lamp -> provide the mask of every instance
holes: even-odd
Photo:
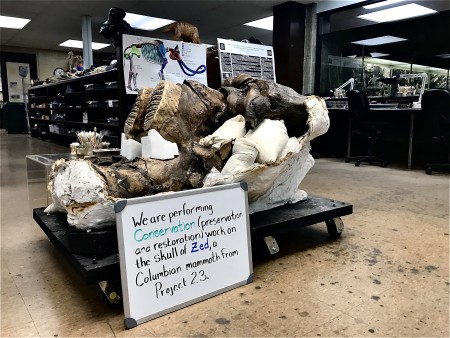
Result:
[[[399,77],[397,74],[396,76],[381,78],[380,78],[375,81],[380,82],[382,82],[384,84],[394,84],[398,83],[398,79]]]
[[[27,132],[30,133],[30,126],[28,112],[27,101],[27,97],[26,88],[25,79],[28,75],[28,65],[26,66],[19,66],[19,74],[22,79],[22,93],[24,102],[25,110],[25,115],[27,126]]]
[[[340,86],[334,90],[334,96],[337,98],[342,98],[344,97],[344,93],[342,89],[348,85],[350,84],[350,90],[353,90],[355,78],[351,78],[345,82]]]
[[[412,107],[415,108],[421,108],[421,102],[423,94],[425,90],[425,87],[428,82],[428,77],[426,73],[417,73],[415,74],[400,74],[400,78],[410,79],[413,78],[420,78],[422,79],[422,83],[419,97],[418,101],[413,103]]]

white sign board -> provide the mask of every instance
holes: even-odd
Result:
[[[275,64],[273,51],[273,47],[264,45],[254,44],[222,39],[218,39],[218,47],[220,63],[221,78],[223,80],[230,77],[234,77],[240,74],[244,73],[256,78],[273,81],[276,82],[275,71]]]
[[[30,79],[29,64],[25,63],[6,62],[7,78],[8,88],[9,102],[24,102],[23,92],[27,93],[28,89],[30,86],[31,81]],[[25,88],[23,88],[22,78],[20,74],[21,68],[27,70],[26,75],[24,79]]]
[[[125,327],[130,328],[149,320],[253,281],[247,194],[247,186],[244,182],[226,185],[124,200],[115,203],[125,319]]]
[[[195,80],[207,86],[206,61],[206,45],[200,44],[187,43],[180,41],[165,40],[139,36],[129,35],[123,35],[123,51],[124,73],[125,85],[127,94],[136,94],[141,87],[154,87],[158,84],[160,80],[168,80],[175,83],[181,83],[186,79]]]

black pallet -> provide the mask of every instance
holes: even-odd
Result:
[[[111,254],[104,257],[88,257],[73,253],[69,241],[70,236],[78,231],[68,225],[67,220],[67,214],[60,213],[52,214],[48,214],[44,213],[44,208],[35,208],[33,211],[33,218],[41,228],[56,248],[88,285],[102,281],[120,281],[120,276],[119,257],[118,253]]]
[[[282,206],[250,215],[250,227],[252,237],[266,237],[318,223],[325,222],[330,236],[339,236],[343,229],[335,224],[341,216],[352,214],[352,205],[344,202],[313,196],[309,196],[306,200],[295,204]],[[72,253],[68,238],[76,231],[67,224],[67,214],[45,214],[42,208],[35,208],[32,216],[54,245],[84,280],[89,284],[102,281],[120,281],[119,255],[115,253],[101,258],[87,257]]]
[[[353,210],[353,206],[347,203],[326,198],[314,196],[309,196],[306,200],[293,204],[289,204],[250,215],[250,225],[252,236],[257,236],[262,237],[271,236],[314,224],[326,222],[328,231],[331,236],[338,236],[343,231],[336,226],[335,219],[347,215],[352,214]]]

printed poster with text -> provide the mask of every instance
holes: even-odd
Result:
[[[126,91],[127,94],[136,94],[141,87],[154,87],[158,84],[160,80],[167,80],[176,83],[181,83],[186,79],[195,80],[207,86],[206,63],[206,45],[187,43],[180,41],[165,40],[139,36],[127,35],[123,35],[123,50],[124,76]]]
[[[220,63],[220,68],[222,81],[227,78],[237,76],[243,73],[247,74],[253,77],[276,82],[275,73],[275,64],[273,50],[273,46],[268,46],[241,42],[223,39],[218,39],[218,47]]]

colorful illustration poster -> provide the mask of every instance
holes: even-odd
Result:
[[[272,46],[247,43],[223,39],[218,39],[218,45],[220,64],[221,78],[223,80],[230,77],[234,77],[240,74],[244,73],[260,79],[276,81],[275,74],[275,64]]]
[[[206,64],[206,45],[187,43],[179,41],[165,40],[139,36],[127,35],[123,35],[123,51],[124,73],[125,85],[127,94],[136,94],[141,87],[154,87],[158,84],[160,80],[167,80],[176,83],[181,83],[186,79],[194,80],[207,85]]]

